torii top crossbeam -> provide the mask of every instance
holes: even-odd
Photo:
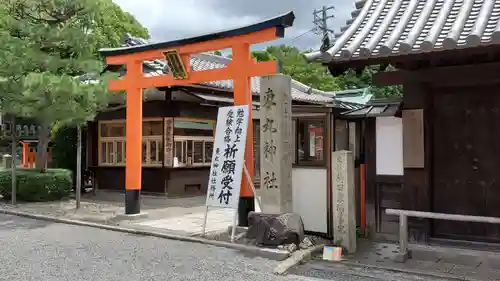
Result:
[[[109,91],[126,91],[127,95],[126,110],[126,177],[125,185],[126,191],[126,214],[136,214],[140,212],[139,197],[141,186],[142,150],[142,88],[149,88],[202,83],[212,81],[234,79],[234,97],[235,105],[251,105],[252,100],[250,86],[250,77],[276,74],[277,70],[277,65],[275,61],[262,62],[258,63],[250,57],[250,48],[252,44],[262,43],[284,37],[285,28],[292,26],[295,18],[293,11],[285,14],[251,25],[204,35],[172,41],[148,44],[139,46],[101,49],[100,54],[105,57],[108,65],[125,65],[127,70],[125,75],[122,79],[110,81]],[[190,65],[190,55],[208,51],[227,49],[232,48],[233,61],[225,68],[201,71],[192,71]],[[174,59],[168,60],[170,68],[176,68],[182,72],[180,76],[167,75],[148,77],[144,75],[142,67],[144,61],[148,60],[172,58],[173,54]],[[246,221],[246,213],[253,208],[253,193],[245,176],[242,182],[240,204],[240,220]],[[246,146],[245,162],[251,176],[254,174],[253,140],[252,119],[250,115]],[[246,210],[243,215],[241,208]]]

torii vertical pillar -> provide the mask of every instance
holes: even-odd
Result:
[[[142,95],[142,88],[136,83],[130,83],[127,88],[126,93],[126,147],[125,186],[126,190],[125,197],[125,214],[128,215],[140,214],[140,194],[142,183]],[[143,61],[134,61],[126,63],[127,77],[139,77],[143,76],[142,65]]]
[[[245,70],[250,69],[254,63],[251,58],[250,48],[250,44],[239,44],[232,47],[234,67],[241,70],[241,71],[235,73],[233,80],[234,86],[234,105],[250,105],[247,136],[245,150],[245,163],[253,183],[254,179],[254,165],[253,142],[252,102],[251,77]],[[255,210],[254,202],[254,194],[247,177],[243,176],[240,191],[240,196],[238,208],[238,226],[248,226],[248,213]]]

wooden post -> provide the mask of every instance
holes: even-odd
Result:
[[[142,184],[142,88],[138,88],[133,82],[133,78],[142,76],[142,61],[135,61],[127,63],[127,77],[132,81],[128,85],[126,97],[126,163],[125,174],[126,178],[125,183],[126,192],[125,197],[125,215],[132,215],[140,213],[140,192]]]
[[[403,106],[402,118],[403,128],[403,162],[404,168],[403,183],[401,191],[401,198],[402,208],[407,210],[430,211],[432,206],[432,192],[431,188],[432,180],[432,156],[431,151],[432,145],[432,123],[430,117],[430,113],[432,109],[432,96],[427,85],[418,83],[408,83],[404,85]],[[408,221],[409,233],[409,238],[411,242],[427,243],[431,229],[431,222],[427,219],[418,219],[409,217]]]
[[[11,150],[12,158],[11,179],[11,201],[12,205],[16,205],[17,203],[17,165],[16,161],[17,149],[17,131],[15,130],[16,124],[15,116],[13,114],[12,118],[11,127]]]
[[[82,159],[82,136],[81,127],[79,124],[77,127],[77,154],[76,181],[76,209],[80,209],[81,193],[81,189],[82,181],[81,177]]]

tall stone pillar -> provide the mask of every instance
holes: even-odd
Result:
[[[353,153],[350,151],[333,151],[332,164],[332,172],[333,190],[332,194],[334,206],[333,207],[333,211],[334,241],[344,248],[350,253],[356,252],[356,212],[355,205],[356,201],[355,194],[354,165]]]
[[[272,76],[261,77],[260,94],[260,165],[261,172],[260,174],[262,211],[266,213],[279,213],[292,212],[293,207],[292,200],[292,159],[293,155],[292,144],[292,135],[291,106],[292,102],[291,95],[291,77],[283,75],[274,75]]]

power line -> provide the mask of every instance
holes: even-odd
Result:
[[[314,28],[311,29],[306,31],[291,39],[286,41],[286,43],[292,43],[290,42],[294,41],[299,38],[309,33],[314,31]]]

